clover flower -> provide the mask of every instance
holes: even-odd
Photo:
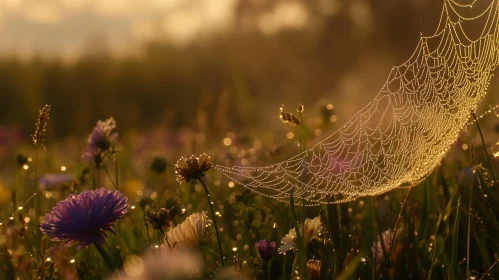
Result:
[[[319,217],[312,219],[305,219],[304,224],[305,231],[300,230],[301,235],[303,239],[305,248],[313,239],[318,237],[321,233],[323,227]],[[285,236],[281,241],[282,245],[278,249],[279,253],[284,253],[296,248],[296,242],[297,238],[296,233],[296,228],[292,228]],[[301,229],[301,224],[299,228]]]
[[[175,173],[177,177],[176,179],[179,184],[199,179],[204,176],[204,173],[208,171],[212,166],[211,157],[204,153],[198,157],[192,156],[189,158],[184,157],[184,156],[180,158],[174,166],[175,168]]]
[[[53,208],[50,213],[45,216],[45,220],[40,227],[41,231],[54,241],[63,241],[66,247],[78,242],[78,248],[82,248],[94,243],[99,245],[103,244],[107,236],[107,232],[115,233],[112,227],[116,221],[126,215],[128,209],[127,198],[118,191],[111,191],[104,188],[86,191],[78,195],[71,195],[64,200],[57,203]]]
[[[167,233],[167,240],[170,245],[173,246],[198,247],[205,244],[211,242],[211,237],[208,233],[207,228],[212,222],[209,218],[204,211],[199,213],[195,213],[191,215],[183,222],[172,229]]]
[[[276,246],[276,242],[270,242],[266,240],[261,240],[257,242],[255,242],[255,246],[259,254],[260,258],[268,262],[269,261],[273,258],[275,251]]]

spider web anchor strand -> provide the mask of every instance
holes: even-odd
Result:
[[[406,62],[392,68],[387,80],[374,100],[358,112],[338,130],[311,148],[285,161],[264,167],[214,166],[222,173],[236,182],[263,195],[287,202],[293,187],[295,197],[301,199],[307,205],[346,202],[360,197],[381,194],[404,184],[414,185],[428,175],[440,162],[468,122],[470,112],[475,110],[485,94],[499,60],[498,1],[473,1],[468,4],[461,4],[451,0],[445,0],[440,22],[434,35],[421,37],[414,52]]]

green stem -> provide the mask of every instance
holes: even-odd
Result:
[[[161,237],[160,230],[157,230],[158,244],[159,245],[161,245],[162,244],[161,239]]]
[[[309,275],[306,270],[307,252],[304,243],[303,236],[300,243],[302,248],[303,256],[299,257],[299,265],[301,272],[305,278]],[[305,150],[305,134],[304,113],[303,111],[299,113],[300,117],[300,137],[299,141],[300,145],[300,153],[303,153]],[[300,202],[302,202],[301,209],[301,225],[304,234],[305,228],[305,220],[307,215],[306,202],[304,198],[305,194],[304,192]],[[303,184],[305,184],[306,178],[305,173],[305,169],[303,166],[301,177],[300,179]],[[299,231],[297,226],[296,229],[297,233]],[[298,225],[298,219],[296,224]],[[294,205],[293,209],[294,211]],[[293,203],[294,204],[294,200]]]
[[[134,228],[134,233],[135,231],[136,236],[140,236],[143,242],[146,243],[148,242],[145,240],[140,232],[139,228],[137,226],[134,222],[132,217],[131,216],[130,212],[127,212],[127,216],[130,220]],[[106,166],[107,165],[102,165],[103,169],[109,180],[113,186],[118,192],[119,190],[119,188],[118,181],[114,182]],[[149,244],[151,241],[151,239],[147,225],[146,224],[147,233],[149,240]],[[116,165],[116,173],[118,173],[118,165]],[[116,175],[116,180],[118,180],[118,175]],[[145,219],[145,211],[144,213],[144,221]]]
[[[489,155],[487,150],[483,134],[479,125],[478,122],[477,118],[474,112],[472,112],[472,114],[474,118],[482,143],[484,151],[490,170],[491,173],[494,181],[494,184],[497,185],[498,183],[496,180],[495,174],[494,172],[492,163]]]
[[[164,237],[169,249],[173,249],[173,248],[168,239],[168,237],[164,230],[161,230],[161,233]]]
[[[297,237],[297,244],[299,268],[300,276],[304,279],[308,279],[308,276],[306,272],[305,274],[306,264],[306,259],[307,253],[305,249],[304,243],[300,232],[300,228],[299,226],[300,224],[296,214],[295,207],[294,199],[293,190],[290,196],[290,205],[294,221],[296,237]]]
[[[402,204],[400,212],[397,220],[395,226],[391,240],[390,247],[389,245],[388,257],[387,262],[389,262],[391,255],[395,239],[399,224],[402,217],[403,212],[407,201],[411,190],[412,188],[412,186],[411,186],[408,191],[404,200]]]
[[[115,184],[117,189],[119,190],[119,174],[120,176],[119,169],[119,165],[118,156],[115,152],[114,154],[115,164]],[[113,151],[114,153],[114,148]]]
[[[471,216],[471,211],[473,195],[473,183],[475,178],[474,174],[474,170],[472,176],[470,194],[469,199],[468,216],[467,235],[467,247],[466,266],[466,279],[469,279],[470,273],[470,246]]]
[[[248,215],[247,216],[248,211],[247,207],[245,207],[242,214],[243,219],[242,220],[242,226],[243,230],[242,231],[240,245],[239,251],[241,252],[239,257],[241,258],[244,251],[244,241],[246,236]],[[242,262],[239,262],[239,268],[242,269]],[[248,232],[249,234],[249,229]]]
[[[102,246],[100,245],[96,242],[94,242],[95,247],[96,247],[100,254],[104,259],[106,263],[111,270],[115,270],[115,269],[109,256]]]
[[[221,259],[222,267],[225,268],[224,258],[222,249],[221,242],[219,235],[219,232],[216,220],[216,217],[213,209],[211,197],[209,193],[209,191],[206,185],[203,180],[199,179],[199,181],[202,185],[204,188],[205,192],[207,196],[210,209],[213,219],[213,221],[215,229],[218,245]]]
[[[493,263],[489,268],[482,276],[480,279],[481,280],[485,278],[483,277],[490,276],[490,274],[489,274],[492,269],[499,263],[499,259]]]
[[[151,236],[149,230],[149,228],[147,220],[146,214],[144,210],[142,210],[143,212],[144,225],[146,229],[147,235],[149,242],[150,244],[152,241]],[[132,219],[132,222],[134,225],[133,221]],[[130,218],[131,220],[131,217]]]
[[[38,149],[39,148],[35,147],[35,168],[34,189],[34,207],[35,215],[34,213],[35,223],[35,228],[36,258],[36,262],[39,263],[40,248],[40,244],[39,215],[38,193],[37,178],[38,180]]]
[[[109,179],[109,180],[113,186],[116,190],[119,190],[117,183],[114,182],[106,166],[107,165],[104,165],[102,166],[105,173]]]
[[[270,275],[271,277],[271,263],[272,259],[268,261],[267,264],[267,279],[269,280],[271,279]]]
[[[95,167],[93,168],[92,177],[92,189],[95,190],[97,189],[97,169],[99,168]]]
[[[304,122],[303,113],[304,112],[300,113],[300,135],[299,139],[300,149],[300,153],[303,153],[305,150],[304,129]],[[302,201],[301,210],[301,220],[302,228],[304,229],[305,224],[306,212],[306,208],[305,206],[306,202],[304,198],[305,193],[304,192],[301,201]],[[305,169],[303,166],[301,177],[300,179],[302,183],[305,183]]]

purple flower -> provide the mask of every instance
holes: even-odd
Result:
[[[99,120],[93,130],[88,140],[88,144],[86,149],[82,156],[83,161],[86,162],[93,160],[99,165],[102,158],[102,153],[108,151],[118,136],[118,133],[112,133],[112,129],[116,128],[116,123],[113,118],[109,118],[108,120],[102,121]]]
[[[111,191],[104,188],[86,191],[78,195],[71,195],[64,200],[57,203],[50,213],[45,216],[45,220],[40,227],[41,231],[55,241],[64,241],[64,246],[69,246],[78,241],[78,248],[86,247],[92,243],[103,244],[107,235],[106,231],[115,233],[112,227],[115,222],[126,214],[128,209],[127,198],[118,191]]]
[[[270,242],[266,240],[261,240],[257,242],[255,242],[255,246],[257,249],[261,258],[266,261],[270,261],[273,257],[275,252],[276,244],[276,242]]]

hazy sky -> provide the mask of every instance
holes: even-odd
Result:
[[[237,0],[0,0],[0,53],[4,55],[14,53],[26,54],[34,52],[55,55],[71,56],[99,41],[104,42],[118,52],[131,49],[136,42],[154,36],[162,35],[164,39],[176,44],[185,44],[201,34],[222,30],[230,26],[233,19],[234,6]]]
[[[88,49],[105,46],[111,48],[115,54],[125,53],[135,49],[138,43],[152,38],[167,41],[182,46],[194,40],[214,33],[227,31],[234,26],[236,8],[240,0],[0,0],[0,56],[15,54],[28,57],[33,53],[70,58]],[[301,28],[308,22],[308,12],[299,1],[282,1],[256,18],[254,25],[263,33],[273,33],[282,28]],[[325,3],[322,11],[334,11],[335,0],[318,0],[319,3]],[[266,0],[250,0],[252,5],[267,5]]]

